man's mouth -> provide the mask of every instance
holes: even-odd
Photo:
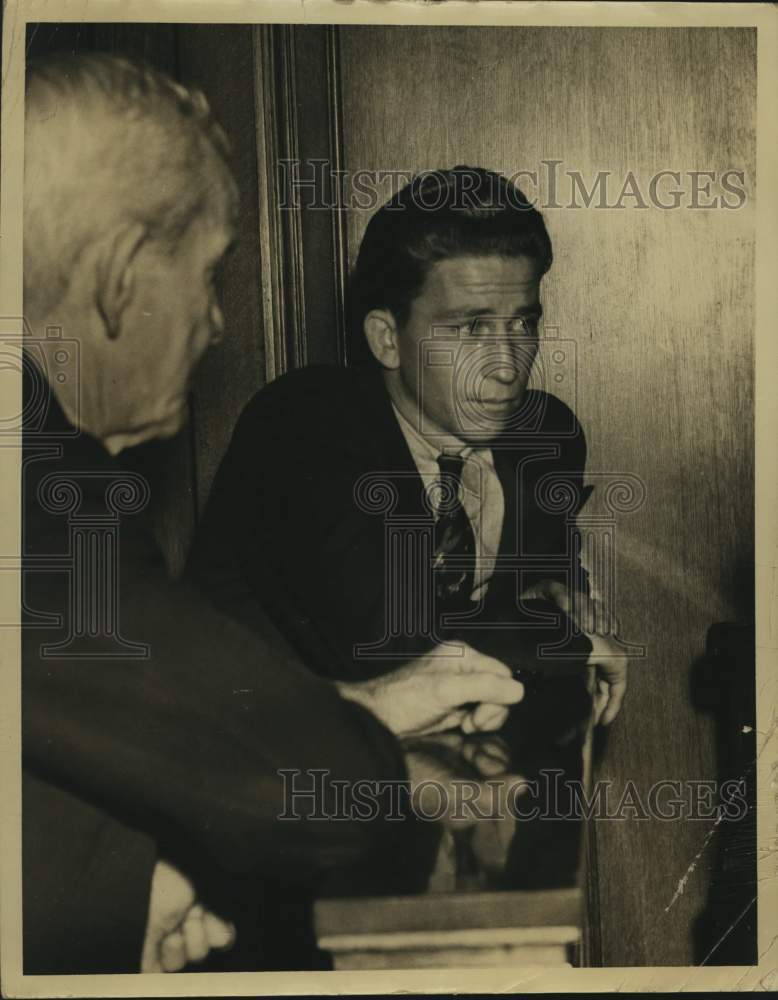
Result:
[[[481,399],[473,401],[478,405],[487,409],[502,410],[513,408],[518,404],[518,397],[513,396],[503,399]]]

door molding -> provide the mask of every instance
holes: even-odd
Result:
[[[262,301],[265,335],[266,380],[270,381],[290,369],[313,363],[346,363],[345,302],[347,279],[345,223],[339,181],[343,160],[339,44],[337,26],[299,26],[279,24],[254,27],[256,129]],[[303,195],[314,164],[316,171],[315,206],[307,204]],[[301,178],[300,196],[290,199],[289,175]]]

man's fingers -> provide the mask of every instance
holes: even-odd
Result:
[[[607,726],[616,718],[620,710],[626,693],[627,685],[626,680],[622,680],[610,684],[609,698],[605,710],[601,716],[600,725]]]
[[[465,643],[463,656],[455,661],[455,672],[468,674],[475,673],[481,673],[492,674],[499,677],[511,677],[511,669],[501,661],[477,650]]]
[[[466,715],[462,722],[462,731],[468,733],[498,730],[504,723],[508,715],[508,707],[482,702]]]
[[[545,579],[525,589],[521,596],[524,599],[541,598],[552,601],[569,617],[576,623],[577,627],[587,634],[613,635],[618,632],[618,624],[616,618],[602,601],[580,590],[572,590],[558,581]]]
[[[480,742],[472,742],[464,745],[463,754],[466,760],[477,769],[480,775],[485,778],[492,778],[505,774],[509,764],[509,756],[506,750],[498,743]]]
[[[556,603],[566,611],[569,606],[568,594],[568,590],[566,586],[558,581],[545,578],[526,588],[521,595],[521,600],[541,599],[550,600]],[[562,602],[566,603],[567,607],[562,607]]]
[[[211,948],[225,950],[232,947],[236,938],[236,930],[232,923],[224,920],[207,910],[203,918],[203,923],[206,939]]]
[[[509,676],[499,676],[489,673],[465,675],[459,674],[444,675],[438,682],[437,696],[442,705],[451,708],[474,702],[485,702],[497,705],[508,705],[518,703],[524,697],[524,688],[522,684]]]
[[[595,635],[592,639],[592,651],[588,662],[596,668],[600,692],[605,691],[608,695],[607,705],[602,712],[599,722],[603,725],[609,725],[618,714],[626,692],[628,675],[628,659],[617,652],[618,648],[614,641]]]
[[[499,762],[505,770],[510,758],[510,753],[506,744],[500,737],[489,737],[475,738],[464,741],[461,750],[463,757],[471,763],[479,754]]]
[[[415,732],[414,735],[421,736],[442,733],[448,730],[458,728],[463,725],[468,714],[467,709],[461,708],[448,713],[430,725]]]
[[[610,696],[610,687],[608,683],[599,679],[596,683],[593,694],[593,719],[594,725],[599,725],[602,718]]]
[[[539,596],[547,600],[553,601],[564,613],[569,615],[572,607],[570,591],[566,586],[558,581],[550,580],[544,580],[538,586],[540,591]]]
[[[462,732],[467,735],[471,735],[477,731],[474,721],[474,713],[463,710],[463,715],[460,726]]]
[[[176,971],[186,963],[184,939],[180,932],[180,926],[195,902],[195,892],[191,881],[173,865],[160,859],[155,865],[150,886],[149,909],[141,962],[141,971],[147,972]]]
[[[163,937],[160,948],[160,960],[163,972],[173,972],[180,971],[187,963],[185,942],[182,930],[177,930]]]
[[[183,924],[182,929],[187,960],[195,963],[203,961],[209,952],[209,947],[203,922],[204,912],[203,908],[200,904],[196,904],[190,910]]]
[[[460,732],[456,731],[448,731],[434,734],[432,737],[419,740],[414,738],[406,739],[405,745],[413,749],[417,749],[423,752],[430,749],[442,748],[446,751],[453,752],[460,752],[464,742],[464,738]]]
[[[161,932],[169,932],[178,927],[186,914],[195,901],[195,893],[193,885],[187,877],[171,864],[159,859],[153,871],[149,905],[149,923]]]
[[[150,973],[160,973],[164,971],[161,965],[158,952],[157,943],[147,941],[144,945],[143,953],[141,963],[141,973],[147,974]]]

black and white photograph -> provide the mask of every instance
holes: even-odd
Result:
[[[4,5],[0,457],[4,464],[1,622],[3,699],[2,994],[7,997],[417,992],[509,992],[776,988],[775,891],[776,405],[772,402],[776,303],[776,8],[762,4],[266,3],[45,3],[21,0]]]

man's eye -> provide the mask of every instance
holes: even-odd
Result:
[[[496,334],[496,327],[494,322],[490,319],[478,318],[474,318],[463,322],[459,328],[461,336],[481,337],[490,336]]]
[[[515,317],[509,325],[509,329],[512,334],[535,337],[537,333],[538,325],[538,318],[533,315],[528,317]]]

